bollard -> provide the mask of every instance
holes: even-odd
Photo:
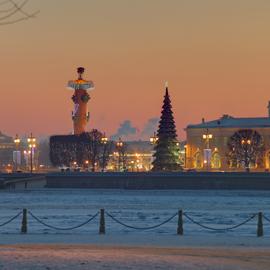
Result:
[[[21,232],[22,234],[26,234],[27,232],[27,209],[23,209],[23,214],[21,228]]]
[[[104,209],[100,209],[100,223],[99,230],[99,234],[105,234],[105,213]]]
[[[178,212],[178,221],[177,234],[179,235],[183,235],[183,212],[184,211],[180,210]]]
[[[257,231],[257,237],[262,237],[263,235],[263,216],[262,212],[259,212],[258,215]]]

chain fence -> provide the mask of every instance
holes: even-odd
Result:
[[[6,226],[16,219],[22,215],[21,228],[21,233],[27,233],[28,229],[28,220],[27,215],[40,224],[46,227],[54,230],[58,230],[67,231],[77,229],[82,227],[88,224],[94,220],[99,216],[99,234],[105,234],[105,217],[109,218],[116,223],[129,229],[142,231],[151,230],[158,228],[168,223],[173,221],[178,216],[177,222],[176,231],[178,235],[184,235],[184,226],[188,226],[188,224],[192,223],[204,229],[212,231],[221,232],[225,232],[234,230],[240,227],[245,225],[257,217],[257,236],[259,237],[263,236],[264,232],[263,227],[263,219],[270,223],[270,218],[269,218],[261,212],[249,214],[249,217],[237,224],[231,226],[225,227],[215,227],[206,225],[198,221],[192,217],[192,215],[187,212],[184,212],[181,210],[173,214],[168,218],[161,222],[157,224],[149,226],[137,226],[124,222],[120,219],[116,218],[113,214],[103,209],[101,209],[93,215],[88,215],[88,219],[81,223],[73,226],[67,227],[60,227],[46,222],[42,220],[42,218],[36,215],[31,211],[26,209],[24,209],[6,221],[0,224],[0,227]],[[188,223],[184,223],[185,220],[189,221]]]
[[[184,216],[191,222],[201,227],[202,228],[209,230],[216,231],[228,231],[236,229],[246,224],[250,221],[254,219],[257,215],[257,213],[252,215],[252,216],[248,218],[242,222],[238,224],[229,227],[221,228],[214,228],[203,224],[197,221],[196,221],[186,213],[183,213]]]
[[[8,220],[0,224],[0,227],[2,227],[10,223],[14,220],[18,218],[22,213],[22,211],[20,211],[20,212]]]
[[[40,218],[35,215],[30,211],[29,212],[30,216],[39,223],[45,226],[46,227],[57,230],[71,230],[79,228],[89,223],[96,218],[99,214],[99,212],[98,212],[90,217],[89,219],[82,223],[71,227],[65,227],[63,228],[52,225],[49,224],[41,220]]]

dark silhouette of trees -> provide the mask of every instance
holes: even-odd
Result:
[[[230,139],[228,143],[228,151],[227,156],[228,162],[231,167],[237,168],[242,167],[248,172],[252,166],[257,166],[261,167],[265,150],[263,139],[257,131],[249,129],[244,130],[240,130],[235,133]]]
[[[77,166],[82,167],[89,166],[93,172],[99,169],[103,170],[107,165],[112,149],[112,142],[108,141],[105,145],[102,141],[103,133],[95,129],[91,130],[93,131],[83,133],[79,135],[72,135],[54,136],[50,137],[50,157],[51,161],[54,166],[65,166],[70,167],[75,161]]]
[[[72,162],[76,161],[77,157],[77,150],[78,136],[70,135],[59,135],[57,136],[51,136],[50,139],[50,157],[51,163],[55,166],[65,166],[69,167],[70,166]]]
[[[20,1],[22,0],[0,0],[0,26],[17,23],[18,22],[29,19],[34,18],[39,12],[40,11],[30,12],[26,11],[26,5],[28,2],[28,0]]]

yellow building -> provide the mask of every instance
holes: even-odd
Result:
[[[187,143],[185,147],[185,165],[186,169],[190,169],[210,171],[239,171],[247,169],[241,162],[233,165],[228,155],[230,150],[229,145],[233,137],[237,136],[242,131],[249,131],[260,135],[263,148],[260,161],[250,162],[248,169],[259,171],[269,170],[270,166],[270,112],[268,117],[244,118],[236,118],[228,115],[224,115],[219,119],[207,122],[203,118],[201,123],[188,125],[186,129],[187,139]],[[240,149],[246,147],[247,151],[252,151],[252,148],[247,145],[252,143],[250,139],[240,139]]]

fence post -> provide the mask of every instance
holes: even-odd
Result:
[[[263,216],[262,212],[259,212],[258,215],[257,231],[257,237],[262,237],[263,235]]]
[[[180,210],[178,212],[178,221],[177,234],[179,235],[183,235],[183,212],[184,211]]]
[[[23,214],[21,228],[21,232],[22,234],[26,234],[27,232],[27,209],[23,209]]]
[[[104,209],[100,209],[100,223],[99,230],[99,234],[105,234],[105,213]]]

